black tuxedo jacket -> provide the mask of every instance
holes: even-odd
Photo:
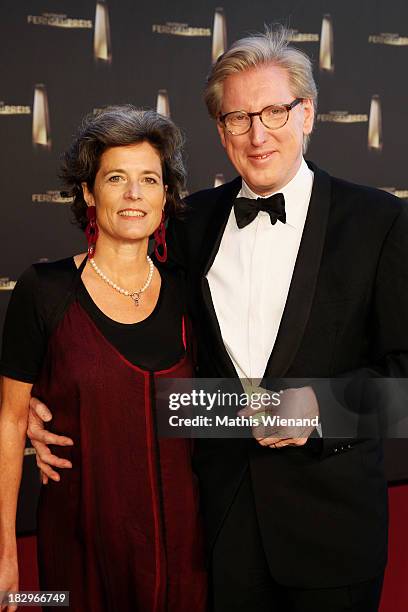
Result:
[[[350,376],[358,380],[367,376],[386,377],[407,377],[408,370],[408,205],[390,194],[336,179],[309,163],[314,172],[314,182],[308,213],[287,301],[277,338],[265,372],[266,377],[315,377],[324,378]],[[249,466],[262,541],[273,577],[283,584],[300,587],[333,587],[370,579],[383,571],[387,553],[387,489],[383,472],[382,449],[379,439],[325,439],[310,439],[304,447],[288,447],[278,450],[263,448],[253,440],[196,440],[195,465],[200,481],[208,549],[212,547],[244,473]],[[198,375],[204,377],[236,377],[235,369],[224,347],[206,276],[215,258],[235,198],[241,186],[241,178],[227,184],[188,196],[186,218],[171,222],[168,233],[170,264],[181,266],[185,272],[192,317],[198,341]],[[317,386],[323,431],[327,434],[337,410],[342,411],[342,404]],[[353,411],[358,418],[360,399],[354,392]]]

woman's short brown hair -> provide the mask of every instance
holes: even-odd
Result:
[[[129,145],[140,142],[149,142],[157,151],[161,159],[164,183],[167,187],[166,202],[166,214],[175,215],[183,209],[181,194],[185,187],[186,173],[182,156],[183,138],[181,132],[171,120],[152,110],[141,110],[131,105],[119,105],[108,107],[87,115],[83,120],[70,147],[63,156],[60,175],[68,195],[74,198],[71,208],[77,225],[84,230],[87,224],[86,206],[81,185],[84,181],[92,192],[101,157],[104,151],[111,147]]]

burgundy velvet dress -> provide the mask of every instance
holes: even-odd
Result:
[[[72,437],[75,446],[54,448],[55,453],[72,461],[73,469],[61,471],[61,480],[42,487],[38,511],[38,550],[41,589],[70,591],[70,611],[80,612],[204,612],[206,603],[206,576],[204,567],[196,481],[191,466],[191,441],[180,439],[161,439],[156,435],[155,388],[157,380],[164,377],[179,378],[193,376],[189,347],[179,361],[167,370],[149,372],[130,363],[104,336],[78,301],[74,300],[69,305],[50,338],[40,374],[33,389],[33,394],[55,409],[51,430]]]

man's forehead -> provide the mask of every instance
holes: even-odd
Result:
[[[287,103],[292,100],[286,99],[292,95],[290,90],[289,77],[287,72],[284,68],[271,64],[229,75],[225,80],[223,84],[223,94],[222,105],[224,113],[225,111],[225,105],[230,106],[232,105],[243,110],[252,110],[249,106],[255,106],[257,111],[260,104]]]

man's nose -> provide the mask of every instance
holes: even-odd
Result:
[[[267,129],[262,122],[259,115],[252,117],[252,125],[250,131],[251,144],[258,146],[266,142],[268,134]]]

